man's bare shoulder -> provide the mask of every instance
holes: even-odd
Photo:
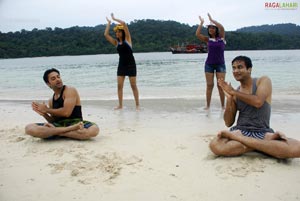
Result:
[[[257,86],[262,85],[260,84],[266,85],[270,85],[270,87],[272,83],[270,78],[267,76],[261,76],[261,77],[257,79]]]
[[[69,86],[66,85],[65,87],[65,91],[68,92],[76,92],[77,94],[77,89],[75,87]]]
[[[79,94],[76,88],[71,86],[65,86],[64,95],[65,99],[67,97],[72,97],[76,96],[74,97],[79,97]]]

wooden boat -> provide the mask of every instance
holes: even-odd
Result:
[[[170,47],[170,49],[173,54],[188,53],[207,53],[207,46],[202,44],[189,44],[187,45],[186,45]]]

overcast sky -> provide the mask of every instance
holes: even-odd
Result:
[[[289,23],[300,24],[300,0],[267,1],[263,0],[250,0],[246,1],[236,0],[146,0],[0,0],[0,32],[19,31],[22,29],[31,30],[34,28],[43,29],[47,27],[55,28],[53,27],[66,28],[76,26],[95,26],[101,24],[106,24],[105,16],[109,16],[112,11],[116,17],[122,19],[129,23],[135,20],[145,19],[166,20],[172,20],[191,25],[199,24],[198,15],[204,16],[205,24],[209,24],[207,13],[209,12],[214,19],[222,23],[227,31],[232,31],[247,26],[269,24]],[[298,7],[293,10],[271,9],[265,9],[265,2],[288,2],[297,3]]]

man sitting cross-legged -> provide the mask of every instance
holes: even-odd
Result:
[[[271,107],[272,85],[271,81],[266,75],[259,78],[251,78],[252,64],[251,59],[245,56],[237,56],[232,62],[233,77],[240,82],[240,85],[236,91],[231,85],[223,80],[218,80],[218,84],[223,90],[227,98],[226,107],[224,114],[224,119],[226,126],[231,127],[235,121],[237,110],[239,113],[236,126],[230,128],[230,130],[220,131],[216,137],[210,142],[210,148],[215,155],[228,156],[237,156],[252,151],[256,150],[277,158],[291,158],[300,157],[300,141],[286,137],[282,132],[275,132],[270,128],[269,124],[271,112]]]
[[[43,103],[33,102],[32,104],[32,108],[35,112],[44,117],[47,121],[47,123],[33,123],[26,126],[25,129],[26,134],[30,135],[34,137],[44,138],[48,138],[54,136],[62,136],[71,138],[76,139],[88,139],[97,136],[99,132],[98,126],[94,123],[87,121],[83,121],[82,117],[81,104],[80,97],[76,89],[72,87],[64,85],[60,76],[60,72],[56,69],[53,68],[45,71],[43,78],[45,82],[54,92],[53,96],[49,100],[49,106]]]

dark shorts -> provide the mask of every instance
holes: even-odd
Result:
[[[88,128],[92,126],[93,125],[97,125],[94,123],[89,121],[78,119],[67,119],[59,121],[50,123],[56,127],[66,127],[76,124],[80,122],[83,122],[84,126],[84,128]],[[37,125],[42,126],[44,126],[44,123],[37,123]]]
[[[258,131],[253,131],[241,130],[233,127],[229,129],[231,130],[229,131],[233,131],[240,130],[241,132],[244,136],[250,137],[258,139],[264,139],[264,138],[266,134],[266,132]]]
[[[210,64],[205,64],[205,72],[208,73],[220,72],[221,73],[226,73],[226,68],[225,64],[212,64],[214,65]]]

